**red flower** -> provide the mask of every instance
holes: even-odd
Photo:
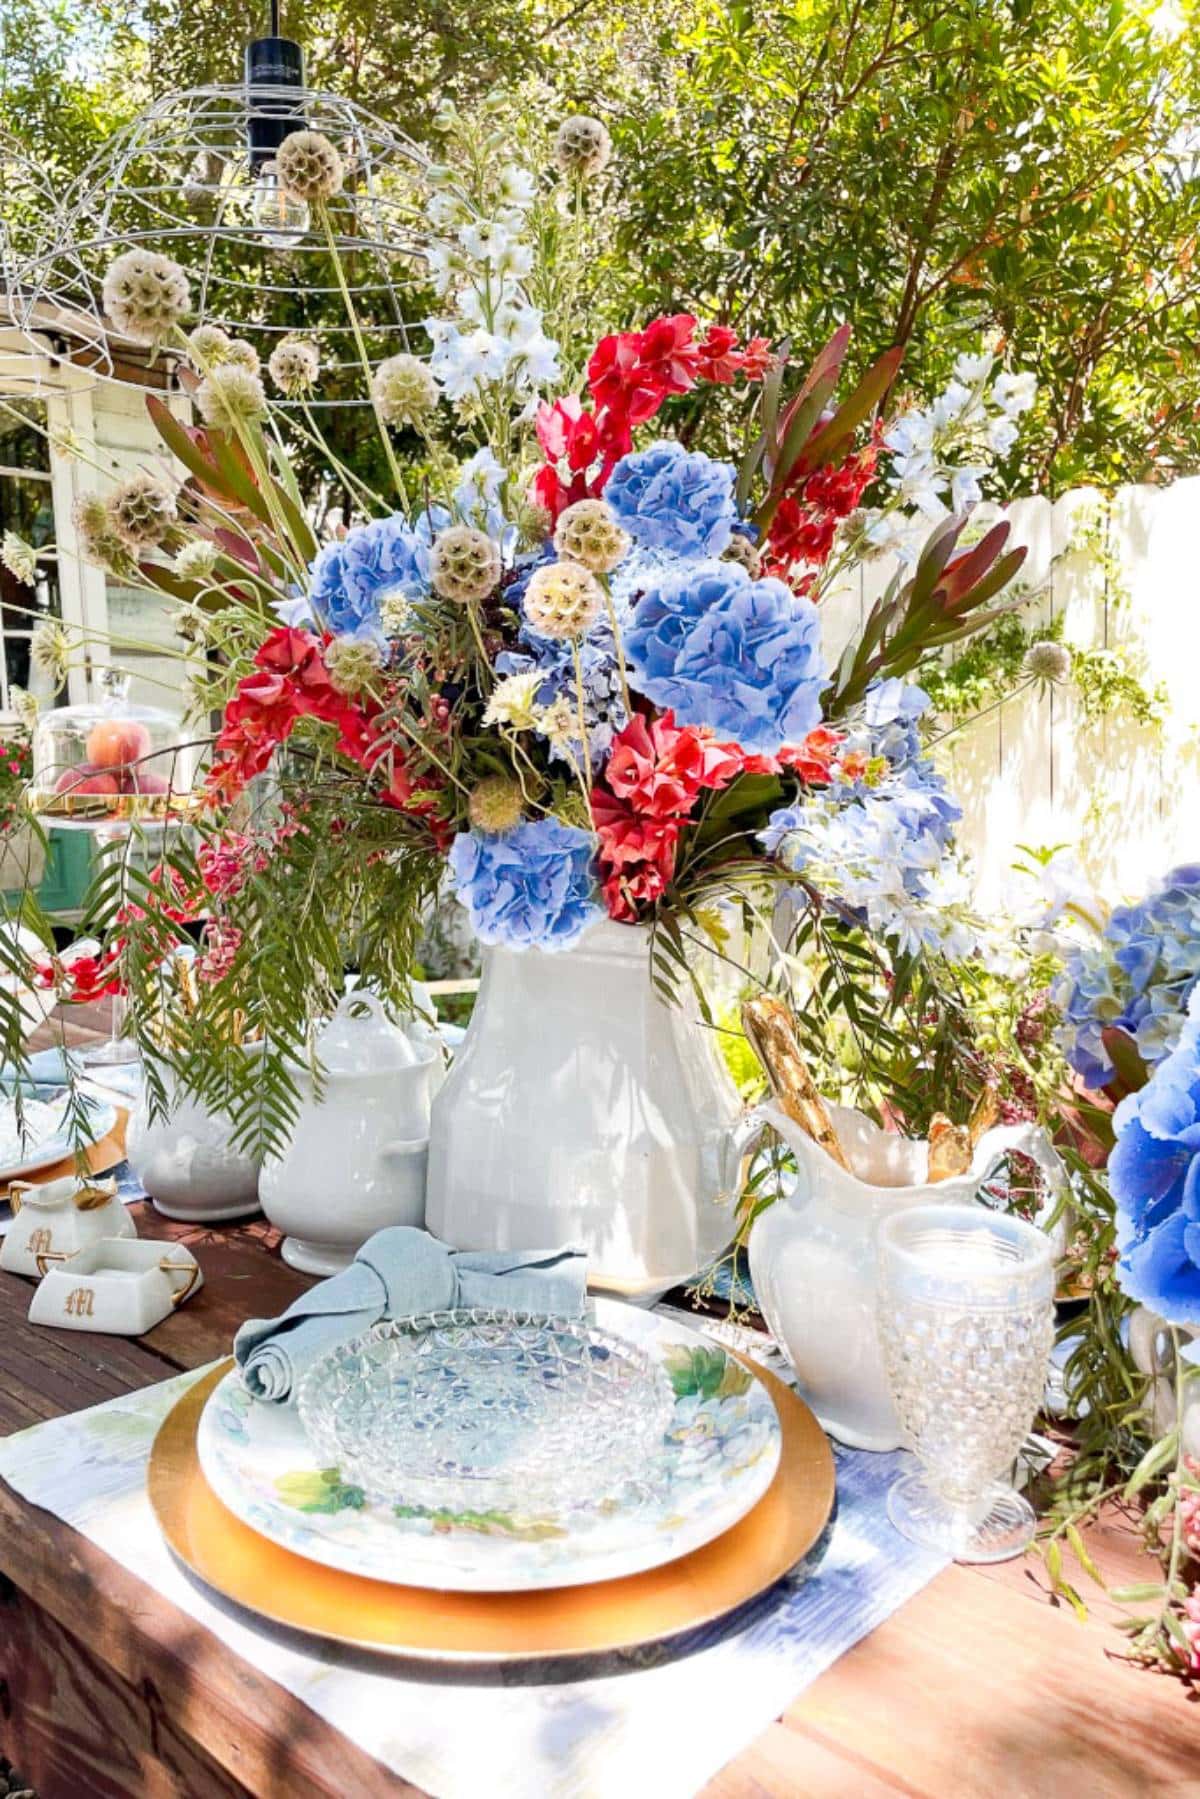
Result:
[[[730,384],[745,368],[745,356],[737,347],[737,334],[730,327],[711,325],[698,348],[697,374],[700,379],[720,384]]]
[[[632,874],[614,874],[601,883],[601,893],[610,917],[616,921],[633,924],[639,922],[645,909],[654,905],[665,890],[668,878],[653,864],[642,864]]]
[[[651,322],[641,334],[638,346],[638,361],[643,380],[648,380],[665,395],[687,392],[696,382],[700,351],[694,340],[697,321],[693,315],[682,313],[662,317]]]
[[[602,890],[610,916],[626,923],[635,921],[639,907],[654,903],[664,891],[672,875],[680,827],[678,819],[657,820],[638,815],[632,808],[599,786],[592,793],[592,815],[600,846],[599,855]]]
[[[767,534],[768,571],[785,577],[797,566],[819,567],[828,559],[839,523],[854,510],[874,475],[879,452],[874,443],[862,451],[849,456],[839,465],[824,465],[797,479],[791,491],[781,501],[772,520]],[[792,582],[799,592],[802,584]]]
[[[790,770],[810,785],[827,785],[831,777],[831,763],[843,739],[840,734],[824,726],[818,726],[799,745],[783,747],[778,754],[778,761],[781,766]]]
[[[555,462],[565,459],[571,472],[586,470],[597,456],[598,438],[595,417],[584,409],[578,396],[570,395],[551,404],[544,402],[539,404],[535,418],[535,429],[539,444],[548,460]]]
[[[34,964],[32,976],[34,986],[43,990],[53,989],[59,1002],[85,1004],[124,991],[117,970],[120,958],[119,948],[114,947],[99,955],[84,952],[73,954],[68,950],[63,955],[45,958]]]
[[[742,352],[742,369],[748,380],[760,379],[776,365],[777,358],[767,338],[756,336],[749,339]]]
[[[628,332],[604,337],[597,346],[588,362],[589,388],[598,413],[607,412],[620,421],[626,431],[649,420],[659,409],[668,391],[659,369],[644,367],[641,356],[644,333]]]
[[[539,443],[547,460],[532,482],[530,491],[534,502],[548,512],[553,523],[568,505],[599,493],[602,482],[589,483],[586,473],[604,447],[597,421],[573,394],[550,404],[544,402],[539,405],[535,420],[535,428]],[[560,466],[564,461],[570,478],[567,482],[562,479]]]

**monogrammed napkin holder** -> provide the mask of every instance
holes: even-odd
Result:
[[[33,1324],[114,1334],[139,1336],[154,1328],[203,1284],[202,1272],[192,1253],[182,1246],[149,1239],[107,1238],[91,1244],[72,1256],[41,1255],[37,1259],[43,1277],[32,1298],[28,1318]]]

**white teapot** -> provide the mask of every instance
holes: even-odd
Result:
[[[42,1273],[38,1258],[65,1259],[103,1239],[137,1237],[136,1226],[119,1196],[116,1180],[84,1182],[72,1175],[41,1185],[13,1181],[9,1197],[14,1219],[0,1243],[0,1270],[36,1278]]]
[[[861,1448],[886,1451],[903,1446],[904,1438],[887,1382],[877,1331],[877,1230],[882,1218],[920,1204],[969,1203],[1008,1153],[1023,1153],[1045,1174],[1052,1211],[1067,1187],[1064,1169],[1046,1134],[1034,1125],[997,1126],[981,1135],[967,1171],[931,1184],[928,1179],[928,1143],[885,1131],[858,1110],[832,1104],[827,1109],[852,1172],[842,1167],[778,1107],[768,1103],[760,1113],[795,1153],[798,1175],[793,1187],[756,1216],[747,1245],[755,1294],[767,1324],[787,1356],[822,1425],[840,1441]],[[1066,1225],[1060,1220],[1052,1235],[1060,1252],[1065,1247]]]
[[[386,1225],[423,1225],[430,1105],[445,1072],[440,1045],[430,1029],[414,1020],[403,1030],[392,1023],[376,995],[355,991],[344,996],[314,1045],[324,1075],[319,1099],[309,1069],[297,1067],[295,1074],[305,1100],[286,1150],[265,1162],[258,1182],[261,1206],[269,1221],[287,1233],[280,1252],[288,1263],[305,1272],[324,1275],[340,1272],[367,1238]]]

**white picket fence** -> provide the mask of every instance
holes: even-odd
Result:
[[[1054,502],[1041,498],[1021,500],[1008,509],[1015,539],[1030,551],[1020,579],[1046,590],[1024,616],[1030,619],[1063,615],[1065,640],[1083,647],[1124,648],[1148,689],[1163,682],[1169,699],[1162,727],[1140,726],[1121,710],[1090,724],[1073,686],[1046,693],[1027,691],[943,739],[937,753],[965,815],[959,840],[975,862],[980,903],[996,904],[1021,846],[1072,845],[1098,891],[1114,899],[1141,894],[1157,873],[1200,855],[1200,476],[1166,487],[1128,486],[1106,501],[1095,489],[1077,489]],[[823,603],[827,647],[836,655],[888,580],[889,567],[873,564]]]

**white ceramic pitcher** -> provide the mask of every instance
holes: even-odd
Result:
[[[881,1219],[917,1204],[970,1203],[1007,1153],[1018,1152],[1032,1159],[1046,1177],[1051,1197],[1045,1218],[1065,1189],[1065,1172],[1045,1133],[1033,1125],[997,1126],[980,1137],[968,1172],[931,1184],[927,1178],[928,1144],[885,1131],[857,1110],[830,1104],[829,1112],[853,1173],[844,1170],[777,1106],[768,1103],[760,1112],[796,1155],[797,1177],[794,1186],[757,1217],[748,1240],[751,1274],[760,1308],[823,1426],[842,1442],[865,1449],[888,1450],[903,1446],[903,1434],[890,1397],[877,1334],[876,1235]],[[1062,1249],[1065,1223],[1054,1231]]]
[[[430,1104],[444,1072],[440,1043],[413,1020],[405,1030],[390,1022],[377,996],[356,990],[343,997],[315,1043],[324,1074],[320,1099],[308,1069],[295,1070],[304,1101],[285,1150],[265,1162],[259,1184],[262,1208],[269,1221],[287,1234],[280,1250],[284,1259],[303,1272],[327,1275],[341,1271],[368,1237],[385,1226],[423,1224]]]
[[[464,1043],[433,1106],[427,1205],[427,1228],[456,1247],[521,1250],[575,1243],[587,1251],[589,1285],[644,1302],[700,1271],[732,1241],[743,1157],[762,1127],[742,1106],[711,1031],[705,1030],[687,1002],[667,1004],[651,983],[649,931],[602,920],[565,952],[490,948],[484,956],[483,979]]]

